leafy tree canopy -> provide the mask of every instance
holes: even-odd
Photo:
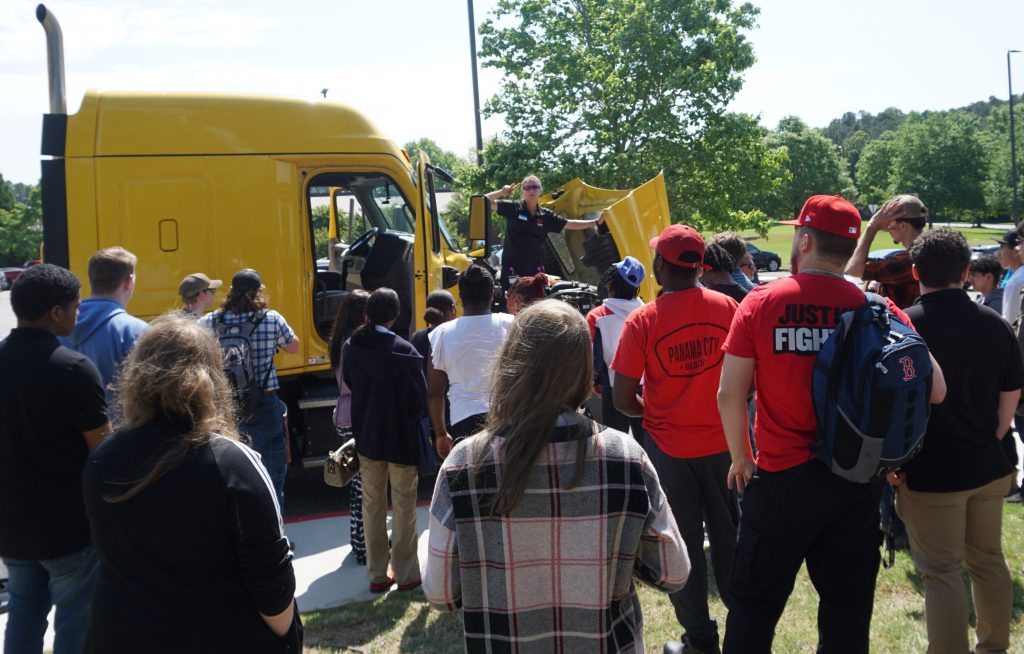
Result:
[[[914,193],[923,199],[935,216],[973,217],[973,212],[984,210],[984,184],[987,168],[986,152],[976,116],[963,112],[937,113],[910,116],[904,128],[897,132],[894,142],[895,154],[891,176],[894,189],[900,193]]]
[[[460,161],[460,157],[451,151],[445,150],[432,139],[424,137],[417,140],[406,143],[403,147],[415,162],[418,152],[422,151],[426,154],[433,165],[443,169],[449,173],[453,173]]]
[[[848,171],[848,165],[842,158],[837,147],[818,130],[811,129],[798,118],[792,116],[781,119],[777,130],[768,136],[768,143],[773,147],[784,148],[788,156],[788,167],[791,177],[789,185],[783,192],[783,205],[787,214],[794,215],[798,213],[807,197],[818,194],[841,195],[848,198],[854,197],[855,193]]]
[[[2,174],[0,174],[0,210],[8,210],[13,208],[16,201],[12,185],[3,178]]]
[[[709,143],[720,143],[723,132],[752,128],[746,121],[723,121],[725,107],[742,85],[741,74],[754,63],[752,47],[741,32],[754,26],[757,10],[748,3],[737,6],[726,0],[500,0],[493,16],[481,25],[483,65],[503,71],[501,91],[485,105],[488,114],[503,114],[509,130],[485,148],[485,167],[476,177],[492,186],[520,179],[526,172],[538,172],[549,188],[578,175],[594,185],[623,188],[637,185],[663,170],[670,181],[670,200],[675,220],[708,221],[701,226],[719,225],[735,209],[710,194],[688,199],[678,195],[691,181],[686,176],[715,174],[715,170],[697,170],[692,166],[710,156]],[[700,186],[706,194],[722,187],[722,179]],[[758,166],[770,166],[775,160],[762,158]],[[759,177],[774,180],[774,170]]]
[[[42,241],[42,220],[41,194],[38,186],[33,186],[29,192],[28,203],[24,204],[12,202],[8,208],[0,208],[0,265],[18,265],[25,261],[39,256],[39,248]]]

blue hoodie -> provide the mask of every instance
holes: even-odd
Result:
[[[116,380],[119,367],[142,332],[147,327],[147,323],[128,314],[122,305],[114,300],[105,298],[90,298],[81,302],[78,319],[74,330],[69,337],[59,337],[62,344],[86,356],[94,363],[100,374],[109,407],[112,400],[110,385]]]

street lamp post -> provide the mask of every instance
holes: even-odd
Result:
[[[1007,50],[1007,56],[1008,85],[1009,95],[1009,107],[1010,117],[1009,126],[1010,132],[1011,166],[1012,204],[1012,218],[1015,224],[1020,222],[1020,209],[1018,189],[1018,180],[1016,154],[1015,121],[1014,110],[1014,98],[1012,86],[1011,60],[1010,55],[1013,53],[1020,53],[1020,50]]]
[[[472,71],[472,77],[476,139],[477,164],[482,166],[483,162],[482,150],[483,146],[478,84],[475,27],[473,0],[467,0],[468,11],[469,31]]]

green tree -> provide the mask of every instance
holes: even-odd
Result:
[[[11,210],[15,205],[16,201],[12,184],[3,178],[2,174],[0,174],[0,210]]]
[[[891,179],[895,190],[900,193],[912,193],[918,195],[929,207],[933,216],[965,220],[973,219],[983,213],[985,208],[984,187],[988,166],[985,147],[976,116],[963,112],[910,115],[895,137],[895,156]]]
[[[849,136],[842,144],[841,151],[847,163],[847,169],[850,176],[856,186],[856,166],[865,147],[871,140],[867,133],[862,130],[858,130]]]
[[[423,151],[428,157],[432,164],[450,173],[454,171],[460,160],[460,157],[454,153],[443,149],[436,142],[426,137],[406,143],[403,147],[415,161],[419,151]]]
[[[859,198],[861,203],[870,205],[875,204],[881,204],[893,194],[892,172],[896,155],[895,140],[896,136],[895,132],[885,132],[877,139],[866,144],[860,155],[856,168],[856,177],[859,190]]]
[[[812,130],[798,118],[792,116],[781,119],[777,129],[768,136],[769,146],[784,148],[788,156],[788,168],[792,179],[782,194],[785,210],[790,215],[796,215],[809,196],[818,194],[841,195],[848,198],[853,197],[854,189],[847,170],[847,165],[840,155],[837,147],[818,130]]]
[[[14,265],[39,256],[39,249],[42,242],[42,220],[41,193],[38,186],[33,186],[30,192],[27,204],[14,203],[8,208],[0,208],[0,260],[6,265]]]
[[[766,140],[766,131],[749,115],[727,114],[710,123],[701,140],[677,152],[682,160],[667,160],[667,184],[670,196],[674,198],[673,213],[682,217],[684,222],[706,229],[719,226],[728,226],[732,229],[753,229],[765,235],[773,219],[789,217],[782,199],[791,182],[787,154],[784,148],[773,146]]]
[[[330,213],[329,205],[324,204],[313,207],[311,213],[311,223],[314,239],[314,250],[316,259],[328,256]]]
[[[14,182],[15,183],[10,183],[13,193],[15,201],[25,204],[29,203],[29,194],[33,187],[33,185]]]
[[[984,194],[987,213],[991,215],[1008,216],[1012,209],[1012,194],[1009,126],[1009,104],[1004,102],[992,108],[986,121],[987,131],[985,144],[989,163],[988,174],[984,183]],[[1016,139],[1018,146],[1017,156],[1018,188],[1024,183],[1024,152],[1021,148],[1024,144],[1024,96],[1014,108]]]
[[[502,139],[492,141],[485,150],[485,166],[479,177],[494,182],[517,181],[523,172],[539,172],[548,189],[578,175],[594,185],[621,188],[639,185],[664,168],[667,177],[705,172],[682,166],[701,159],[702,143],[742,83],[742,72],[754,63],[752,47],[741,32],[753,27],[757,11],[749,2],[735,7],[729,0],[499,0],[493,16],[481,25],[483,65],[499,69],[505,75],[499,93],[486,104],[486,113],[503,115],[508,128]],[[684,210],[684,200],[673,189],[669,196],[675,220],[691,219]]]

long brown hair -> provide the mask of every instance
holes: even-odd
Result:
[[[366,319],[366,306],[370,295],[367,291],[360,289],[355,289],[342,299],[335,318],[329,343],[329,359],[332,370],[337,368],[341,359],[341,351],[344,343]]]
[[[231,389],[223,372],[220,350],[212,332],[196,323],[194,319],[174,313],[167,313],[154,320],[136,343],[125,361],[117,387],[120,410],[120,429],[136,429],[144,427],[157,420],[167,421],[185,430],[185,434],[137,479],[117,483],[130,486],[124,493],[104,495],[104,500],[113,503],[122,502],[138,494],[180,463],[191,448],[207,443],[216,435],[238,440]]]
[[[224,300],[221,307],[222,311],[231,311],[236,314],[261,311],[269,307],[269,299],[264,286],[261,286],[256,292],[248,291],[241,291],[233,287],[229,288],[227,295]]]
[[[590,395],[593,365],[592,347],[586,322],[577,310],[558,300],[544,300],[531,305],[518,314],[498,355],[494,368],[490,408],[482,446],[477,457],[477,470],[482,469],[484,460],[495,447],[495,438],[503,437],[501,483],[490,509],[490,515],[507,514],[516,508],[524,495],[531,469],[553,434],[560,414],[577,410]],[[578,484],[583,472],[587,449],[595,429],[593,422],[586,420],[581,429],[574,477],[568,488]]]

